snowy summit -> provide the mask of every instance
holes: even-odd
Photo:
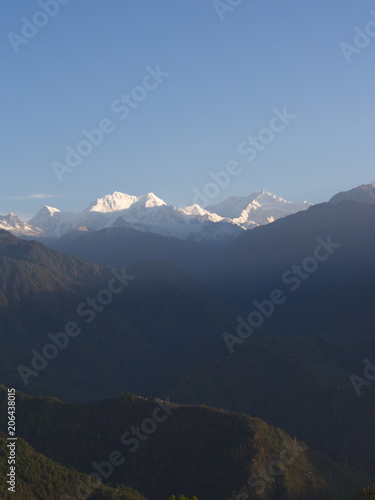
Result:
[[[28,223],[24,223],[13,214],[0,218],[0,228],[7,229],[17,236],[54,237],[61,237],[71,231],[80,228],[88,228],[93,231],[117,225],[132,227],[142,231],[146,231],[186,239],[200,240],[207,239],[230,239],[236,236],[246,229],[251,229],[260,225],[266,224],[285,216],[301,210],[306,210],[311,204],[307,202],[289,202],[266,191],[257,192],[245,197],[232,196],[218,204],[203,208],[197,204],[183,208],[178,208],[167,204],[153,193],[137,196],[116,191],[94,201],[80,213],[64,212],[55,207],[44,206]]]

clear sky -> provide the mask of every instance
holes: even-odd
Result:
[[[59,12],[50,4],[50,15],[40,15],[41,7],[35,0],[2,0],[0,7],[0,49],[2,89],[0,214],[15,212],[27,219],[45,204],[65,210],[80,211],[97,198],[116,190],[137,195],[152,191],[168,203],[179,206],[192,204],[194,188],[202,191],[211,179],[208,173],[224,170],[229,161],[238,161],[240,172],[209,201],[216,204],[230,195],[245,195],[263,188],[289,200],[325,201],[336,192],[374,181],[375,133],[375,2],[363,0],[319,0],[315,2],[268,0],[186,0],[75,0],[59,5]],[[66,146],[74,148],[85,138],[82,131],[95,129],[106,117],[110,122],[102,142],[71,171],[64,173],[60,183],[52,167],[53,161],[66,165]],[[277,108],[281,113],[284,107],[296,117],[272,138],[267,132],[260,132],[267,142],[250,163],[238,149],[239,145],[269,126]],[[348,64],[339,43],[354,44],[355,27],[364,28],[372,19],[374,24],[367,27],[372,37],[360,38]],[[162,76],[146,79],[147,91],[140,88],[150,67],[154,72],[158,66]],[[124,103],[121,112],[119,100],[133,94],[127,112]],[[25,28],[24,17],[41,26]]]

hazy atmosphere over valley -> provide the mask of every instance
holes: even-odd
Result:
[[[143,0],[4,0],[0,6],[0,50],[3,78],[0,216],[0,500],[375,500],[375,169],[375,66],[375,5],[372,1],[336,0],[314,3],[268,0]]]

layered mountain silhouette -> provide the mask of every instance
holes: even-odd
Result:
[[[117,226],[96,231],[85,228],[79,228],[68,233],[60,239],[49,241],[48,245],[52,248],[79,258],[92,261],[100,265],[109,265],[117,267],[128,266],[146,260],[168,260],[180,268],[195,275],[199,280],[199,271],[222,246],[224,242],[199,242],[182,240],[178,238],[143,231],[125,226]]]
[[[371,334],[374,318],[371,305],[375,299],[374,292],[375,269],[373,265],[373,256],[375,249],[375,235],[370,229],[375,223],[375,204],[348,200],[337,204],[327,203],[316,205],[306,210],[261,227],[246,231],[232,242],[189,242],[119,226],[99,231],[75,231],[50,244],[62,251],[104,265],[130,265],[141,260],[166,258],[208,287],[233,309],[241,312],[241,316],[245,319],[254,308],[253,301],[262,302],[268,299],[274,289],[281,290],[286,300],[257,330],[258,334],[263,329],[276,335],[303,335],[354,336]],[[320,261],[315,259],[314,252],[318,252]]]
[[[127,270],[106,268],[51,250],[36,242],[23,241],[3,231],[0,235],[0,327],[3,348],[1,352],[1,379],[9,385],[25,389],[25,378],[28,390],[35,393],[54,394],[69,399],[92,397],[97,398],[121,392],[145,390],[151,383],[178,368],[203,359],[213,359],[224,352],[220,334],[223,325],[234,326],[234,314],[195,280],[166,261],[151,261],[135,265]],[[55,339],[52,344],[64,344],[66,327],[72,321],[77,325],[66,347],[58,348],[58,354],[53,358],[54,348],[50,348],[52,358],[47,364],[39,358],[46,344],[51,344],[51,334]],[[35,370],[33,363],[41,367],[41,373],[34,374],[27,370]],[[120,292],[111,293],[108,289],[112,286]],[[19,364],[27,368],[19,370]]]
[[[353,374],[363,377],[365,368],[364,359],[368,359],[375,366],[375,339],[334,342],[317,338],[259,338],[248,340],[245,349],[221,360],[202,364],[169,378],[151,392],[164,398],[168,394],[173,400],[187,404],[204,403],[208,405],[258,417],[302,439],[310,446],[328,455],[333,459],[375,475],[375,465],[372,459],[375,439],[368,431],[371,427],[375,408],[375,388],[366,380],[357,392],[351,378]],[[371,372],[375,378],[375,368]]]
[[[63,465],[72,465],[79,473],[96,474],[106,483],[130,486],[151,500],[164,500],[173,492],[208,500],[234,499],[239,495],[262,499],[314,500],[319,499],[348,500],[372,478],[335,463],[326,457],[259,419],[202,406],[179,406],[169,402],[142,398],[125,394],[115,399],[83,405],[70,405],[54,399],[28,397],[18,394],[19,435],[50,460]],[[3,408],[6,394],[5,389],[0,392]],[[137,496],[126,496],[124,492],[120,498],[136,500]],[[6,424],[2,418],[1,429]],[[102,498],[117,498],[111,495]]]
[[[354,201],[359,201],[369,203],[375,203],[375,183],[371,184],[367,184],[359,186],[348,191],[341,192],[332,197],[329,202],[335,204],[342,202],[340,201],[345,201],[349,200]]]
[[[374,317],[375,249],[373,184],[339,194],[324,203],[287,215],[287,202],[267,193],[235,199],[204,209],[194,206],[183,209],[168,206],[156,196],[134,197],[120,193],[97,200],[79,217],[46,207],[39,215],[51,224],[50,238],[36,234],[40,242],[20,238],[0,229],[0,382],[36,397],[17,394],[17,412],[21,459],[20,492],[33,500],[40,489],[47,500],[80,481],[87,481],[95,461],[105,474],[109,455],[125,444],[119,440],[124,432],[138,432],[136,428],[152,429],[146,437],[126,435],[137,452],[127,452],[127,461],[104,478],[108,488],[93,490],[89,498],[166,500],[169,496],[182,494],[208,500],[281,499],[349,499],[362,488],[374,483],[373,440],[375,342],[373,332]],[[307,446],[285,470],[271,473],[285,445],[296,446],[290,436],[303,440]],[[11,216],[5,222],[12,231],[33,231]],[[155,407],[169,408],[165,422],[152,423]],[[48,480],[34,483],[32,463],[37,474],[43,469]],[[183,232],[163,231],[172,219]],[[6,432],[5,411],[1,411],[1,431]],[[266,203],[275,211],[274,223]],[[0,390],[4,404],[6,388]],[[176,401],[178,406],[157,399]],[[2,450],[6,439],[0,435]]]
[[[372,335],[375,316],[373,312],[375,272],[373,256],[375,251],[375,234],[371,229],[375,223],[375,204],[352,201],[345,201],[336,205],[328,203],[316,205],[305,211],[292,215],[268,225],[246,232],[233,242],[227,245],[206,267],[202,280],[228,303],[240,310],[244,319],[256,308],[254,301],[261,302],[269,299],[273,290],[280,290],[283,303],[275,308],[274,313],[265,319],[258,332],[263,328],[276,335],[305,335],[351,336]]]

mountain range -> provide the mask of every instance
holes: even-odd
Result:
[[[254,308],[253,302],[267,300],[274,289],[281,289],[285,294],[285,302],[260,326],[256,329],[255,334],[285,335],[290,336],[322,335],[342,337],[367,335],[371,334],[374,319],[371,305],[375,299],[373,284],[375,277],[373,258],[375,251],[375,234],[368,229],[375,226],[375,203],[346,199],[338,203],[322,203],[265,225],[243,232],[233,240],[227,241],[195,242],[146,232],[124,226],[117,226],[96,231],[78,230],[72,231],[61,238],[48,243],[51,247],[79,258],[89,260],[103,266],[128,266],[147,260],[166,259],[189,274],[245,319]],[[320,245],[319,240],[334,246],[323,261],[314,261],[314,253]],[[307,263],[308,271],[297,271],[299,266]]]
[[[262,190],[246,197],[231,197],[219,204],[204,209],[198,205],[180,208],[169,205],[152,193],[140,196],[133,196],[119,192],[115,192],[96,200],[80,213],[63,212],[56,208],[45,206],[27,223],[23,222],[14,214],[0,217],[0,229],[10,230],[14,235],[22,237],[60,237],[71,231],[81,227],[96,230],[120,225],[144,231],[193,240],[223,240],[232,239],[246,229],[250,229],[270,222],[300,210],[304,210],[312,205],[308,202],[290,202]]]
[[[260,210],[248,208],[257,201],[266,211],[267,201],[275,208],[272,195],[264,194],[220,204],[208,214],[221,219],[179,224],[185,227],[225,224],[239,231],[237,236],[203,239],[161,233],[162,221],[169,220],[171,209],[155,196],[133,197],[120,194],[99,199],[81,214],[46,215],[52,236],[57,220],[62,236],[17,237],[8,230],[0,230],[0,383],[17,389],[17,427],[21,452],[19,483],[24,499],[52,499],[64,489],[72,495],[76,482],[87,482],[94,462],[105,472],[111,453],[122,445],[118,438],[127,430],[149,425],[156,406],[170,409],[171,417],[153,429],[145,439],[132,438],[138,452],[128,453],[126,462],[104,479],[105,486],[90,493],[93,499],[165,500],[172,495],[194,495],[200,500],[275,500],[352,499],[355,492],[375,482],[373,421],[375,396],[371,369],[364,380],[366,366],[375,366],[374,310],[375,292],[375,206],[372,195],[374,184],[335,195],[329,202],[315,205],[267,223],[248,229],[233,222],[235,214]],[[285,443],[292,447],[296,436],[301,451],[290,467],[271,474]],[[0,411],[0,450],[4,450],[6,426],[5,411]],[[0,388],[0,405],[5,405],[6,387]],[[42,469],[49,480],[34,481]],[[154,210],[148,227],[147,210]],[[82,224],[92,219],[94,227]]]

